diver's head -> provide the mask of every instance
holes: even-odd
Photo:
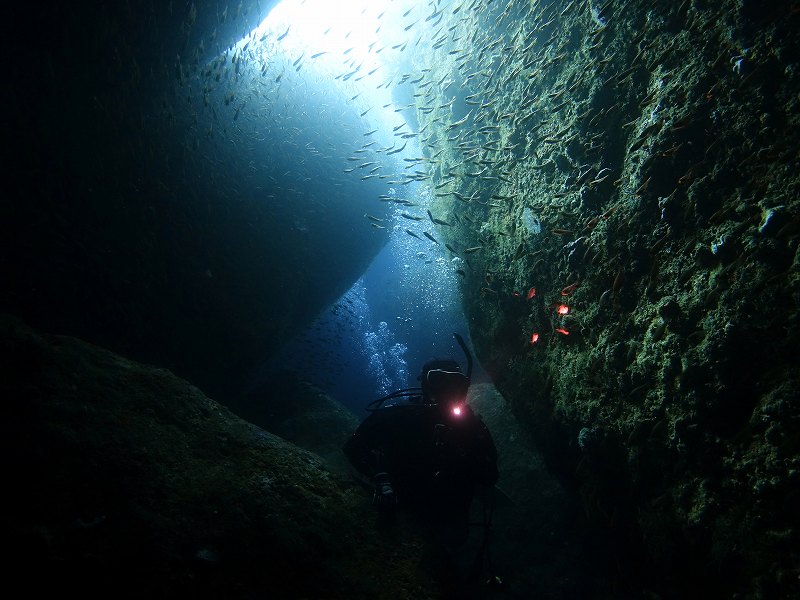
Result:
[[[459,410],[459,406],[465,403],[470,382],[468,377],[461,372],[461,366],[453,359],[437,359],[427,362],[423,367],[420,377],[423,396],[423,402],[431,404],[438,404],[448,408],[452,406],[453,410]]]

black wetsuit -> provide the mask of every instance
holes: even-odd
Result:
[[[464,403],[459,416],[449,413],[439,404],[412,403],[386,407],[375,411],[363,422],[344,446],[344,452],[357,471],[373,479],[377,473],[387,473],[399,505],[412,507],[439,524],[455,524],[465,539],[468,526],[470,505],[477,486],[491,487],[497,480],[497,452],[491,436],[483,421]]]

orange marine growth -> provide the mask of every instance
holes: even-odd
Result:
[[[562,296],[566,296],[571,295],[574,291],[579,285],[580,281],[575,281],[575,282],[565,287],[561,290],[561,294]]]

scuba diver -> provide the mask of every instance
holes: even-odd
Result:
[[[491,490],[498,478],[497,453],[493,440],[486,426],[466,402],[472,369],[472,358],[461,336],[453,334],[467,357],[467,372],[463,373],[457,361],[450,359],[435,359],[425,364],[419,377],[422,387],[402,389],[372,402],[366,408],[372,413],[364,420],[344,446],[344,452],[353,466],[374,484],[373,504],[378,505],[384,514],[392,515],[397,506],[409,507],[431,526],[446,547],[456,548],[468,539],[470,520],[470,508],[476,490]],[[484,504],[484,546],[486,542],[491,517]],[[384,405],[388,400],[405,400],[395,404]]]

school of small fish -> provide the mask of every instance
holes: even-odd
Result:
[[[600,201],[586,202],[587,196],[621,183],[604,157],[606,133],[596,126],[617,109],[617,105],[598,109],[580,91],[587,74],[604,73],[614,54],[603,46],[603,35],[612,11],[624,10],[624,5],[578,0],[563,3],[544,0],[428,0],[401,12],[392,1],[376,16],[377,34],[388,20],[403,32],[400,38],[376,38],[364,48],[354,44],[337,51],[332,35],[348,40],[354,32],[332,23],[315,43],[294,55],[281,49],[293,39],[293,24],[279,31],[255,30],[207,64],[197,63],[203,47],[196,52],[194,64],[178,64],[174,73],[192,110],[178,117],[191,120],[185,150],[199,153],[212,165],[246,161],[256,189],[249,191],[290,211],[300,198],[306,208],[347,205],[355,181],[376,198],[375,208],[362,213],[366,224],[380,231],[396,227],[393,214],[410,237],[442,246],[475,270],[469,261],[491,244],[507,246],[509,264],[537,254],[520,231],[523,210],[532,208],[548,224],[549,234],[574,238],[588,217],[605,218],[616,209]],[[653,105],[653,118],[631,123],[639,129],[632,152],[664,124],[656,115],[658,94],[652,93],[642,102]],[[630,79],[638,69],[661,67],[667,53],[646,66],[643,60],[609,76],[605,83],[616,85]],[[559,188],[550,199],[523,197],[534,177],[548,182],[538,189]],[[412,183],[427,186],[434,199],[425,205],[415,193],[395,194],[395,190]],[[391,126],[374,117],[389,110],[399,114],[403,121]],[[393,100],[380,105],[370,102],[372,90],[386,90]],[[225,181],[225,186],[238,196],[248,191],[246,181]],[[166,99],[165,110],[174,116],[181,112]],[[558,66],[570,61],[581,66],[567,71]],[[565,30],[564,17],[582,27]],[[391,71],[389,64],[402,65],[404,70]],[[334,65],[333,73],[315,66]]]

